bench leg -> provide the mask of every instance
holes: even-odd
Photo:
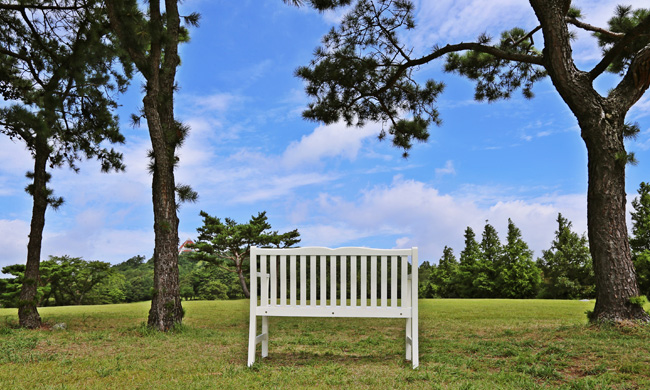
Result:
[[[268,355],[268,341],[269,337],[268,332],[268,317],[263,315],[262,320],[262,336],[263,334],[262,343],[262,357],[267,357]]]
[[[405,340],[406,350],[406,354],[405,359],[408,360],[412,360],[412,320],[413,319],[409,318],[406,321],[406,332]]]
[[[255,361],[256,343],[257,329],[256,316],[252,314],[250,318],[249,335],[248,358],[248,365],[249,367],[253,365]]]
[[[413,319],[411,325],[412,329],[411,333],[412,345],[412,363],[415,370],[419,365],[419,340],[418,336],[419,332],[418,325],[418,321],[417,317]]]

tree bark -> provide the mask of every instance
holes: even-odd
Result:
[[[250,298],[250,293],[248,289],[247,285],[243,271],[241,267],[237,267],[237,272],[240,282],[244,294],[246,299]]]
[[[143,100],[152,144],[154,164],[152,186],[152,193],[154,217],[155,246],[154,253],[154,293],[148,319],[149,326],[165,331],[170,329],[175,325],[181,323],[183,315],[180,295],[178,261],[178,229],[179,221],[176,213],[175,186],[173,170],[173,162],[174,148],[165,141],[165,130],[163,126],[170,128],[170,122],[163,125],[160,114],[161,108],[157,106],[159,91],[154,86],[147,94]],[[167,101],[163,104],[172,104]]]
[[[622,121],[618,121],[618,126],[612,124],[607,118],[612,118],[611,114],[605,114],[597,127],[592,129],[586,124],[582,124],[584,138],[588,153],[588,175],[589,179],[587,201],[588,234],[596,281],[597,298],[591,321],[615,321],[636,320],[649,321],[650,317],[640,306],[630,303],[629,298],[640,295],[637,283],[637,278],[630,251],[626,221],[625,167],[626,163],[622,132]]]
[[[46,186],[47,182],[47,176],[46,167],[48,158],[48,154],[40,151],[39,146],[37,146],[34,161],[33,194],[33,207],[27,251],[26,267],[19,300],[19,308],[18,313],[20,326],[29,329],[35,329],[41,326],[41,319],[37,309],[38,301],[38,288],[40,280],[40,262],[42,238],[45,221],[45,215],[48,203]],[[47,145],[45,147],[47,151]]]

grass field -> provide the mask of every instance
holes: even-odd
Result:
[[[548,388],[579,389],[650,389],[650,327],[591,327],[586,324],[585,311],[593,308],[593,302],[526,300],[420,300],[420,368],[414,371],[404,357],[404,321],[389,319],[270,319],[270,356],[247,369],[248,300],[235,301],[185,301],[186,315],[183,327],[164,335],[143,326],[149,307],[149,302],[117,305],[42,308],[39,312],[49,327],[35,331],[16,329],[17,309],[0,309],[0,389],[238,389],[261,388],[360,388],[525,389]],[[63,330],[51,326],[59,323],[67,324]]]

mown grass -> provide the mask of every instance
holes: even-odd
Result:
[[[37,331],[16,329],[16,309],[0,309],[0,389],[238,389],[261,388],[347,388],[524,389],[552,388],[571,389],[650,389],[650,327],[593,327],[586,324],[585,311],[593,308],[593,302],[528,300],[420,300],[420,368],[414,371],[404,357],[404,321],[388,319],[315,319],[271,318],[270,356],[247,369],[248,300],[236,301],[185,301],[186,315],[183,326],[165,334],[152,331],[143,325],[150,303],[97,306],[42,308],[39,312],[49,326]],[[66,329],[55,329],[58,323],[66,323]]]

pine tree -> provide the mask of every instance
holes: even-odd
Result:
[[[436,268],[433,268],[429,276],[429,283],[433,296],[443,298],[455,298],[459,297],[457,284],[459,271],[459,264],[453,253],[453,249],[447,246],[445,246],[443,250],[443,254]]]
[[[629,298],[639,294],[629,246],[626,222],[625,165],[635,159],[625,148],[624,138],[635,134],[638,127],[625,122],[626,115],[650,87],[650,11],[619,7],[605,29],[584,22],[580,11],[571,7],[571,0],[529,0],[540,25],[530,30],[515,27],[502,33],[497,41],[483,33],[473,42],[450,43],[426,42],[426,48],[411,48],[399,40],[415,27],[413,2],[408,0],[357,0],[338,28],[332,29],[323,39],[323,47],[318,48],[311,63],[296,70],[296,74],[307,82],[306,91],[313,99],[303,117],[329,124],[342,120],[349,125],[363,125],[371,120],[387,123],[379,138],[390,136],[394,145],[408,152],[414,141],[426,141],[429,135],[428,126],[440,123],[436,102],[445,85],[432,79],[419,84],[415,72],[424,65],[446,57],[445,71],[459,74],[476,82],[475,99],[491,101],[508,98],[519,88],[527,99],[533,96],[532,89],[535,83],[547,76],[577,119],[588,154],[588,189],[587,199],[588,233],[596,278],[597,298],[592,321],[650,320],[650,316],[639,305],[629,305]],[[574,33],[569,28],[577,28],[594,34],[602,48],[602,57],[592,69],[580,70],[572,57]],[[618,73],[623,77],[603,96],[596,90],[594,81],[607,71]],[[311,0],[310,4],[320,9],[352,3],[344,0]]]
[[[638,191],[638,196],[631,202],[634,209],[631,213],[632,223],[632,236],[630,239],[630,245],[632,249],[633,259],[639,283],[640,293],[645,295],[650,296],[650,183],[641,182]]]
[[[460,257],[458,280],[458,290],[460,298],[474,298],[480,295],[475,287],[474,283],[479,273],[479,266],[482,257],[479,243],[475,239],[475,234],[471,227],[467,227],[464,234],[465,242],[464,248],[461,252]]]
[[[543,274],[543,289],[541,294],[542,298],[563,299],[570,299],[591,298],[595,295],[594,272],[586,237],[580,236],[571,230],[572,223],[558,213],[558,229],[550,249],[543,251],[543,256],[536,261]]]
[[[194,258],[209,262],[238,275],[242,290],[246,298],[250,297],[246,275],[249,271],[250,263],[250,250],[251,246],[285,248],[290,247],[300,242],[299,233],[297,229],[280,234],[276,231],[272,231],[265,211],[260,213],[256,216],[252,216],[249,222],[245,224],[239,224],[235,220],[227,218],[222,222],[220,218],[213,217],[202,210],[200,214],[203,219],[203,226],[196,229],[199,234],[197,242],[188,246],[197,250],[192,254]]]
[[[117,126],[117,118],[110,113],[116,106],[113,95],[125,89],[127,78],[114,69],[113,62],[119,51],[106,36],[107,32],[100,2],[92,0],[78,1],[45,1],[37,3],[0,4],[0,21],[4,27],[0,31],[0,91],[4,98],[19,102],[0,110],[0,132],[24,143],[34,159],[34,169],[26,175],[31,182],[25,190],[34,198],[27,253],[26,268],[20,296],[19,324],[27,328],[40,328],[41,320],[36,307],[40,299],[38,295],[41,246],[47,208],[56,209],[63,204],[63,198],[53,196],[53,189],[46,187],[52,175],[47,170],[67,164],[73,170],[78,171],[77,162],[83,158],[95,158],[101,161],[102,171],[123,170],[120,154],[104,145],[111,143],[122,143],[124,139]]]
[[[175,183],[174,170],[178,162],[176,151],[187,135],[189,128],[174,118],[174,92],[177,87],[175,80],[176,72],[180,62],[177,45],[188,40],[188,31],[181,26],[177,0],[165,0],[164,7],[159,0],[151,0],[146,3],[146,14],[142,12],[138,0],[106,0],[105,4],[111,27],[121,46],[146,81],[142,115],[133,117],[136,123],[142,116],[146,119],[152,145],[150,155],[151,163],[155,242],[154,253],[154,293],[148,319],[148,326],[164,331],[171,329],[175,325],[181,323],[183,315],[179,285],[178,252],[178,235],[177,194],[180,201],[195,201],[198,195],[187,186]],[[184,18],[186,23],[198,26],[199,15],[194,13]]]
[[[497,270],[496,288],[498,292],[498,296],[502,298],[533,298],[537,295],[541,281],[541,272],[533,260],[533,251],[529,249],[527,243],[523,241],[520,229],[516,227],[512,220],[508,218],[508,228],[507,241],[502,253]]]
[[[478,297],[483,298],[493,298],[498,297],[498,293],[496,284],[497,272],[503,249],[497,233],[496,229],[486,221],[480,245],[481,253],[481,257],[477,265],[478,269],[478,273],[474,281],[474,285],[478,292]]]

